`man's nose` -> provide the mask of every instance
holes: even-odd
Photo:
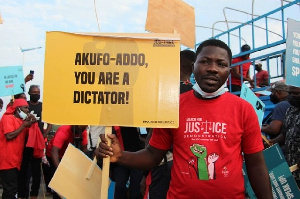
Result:
[[[217,63],[213,62],[211,62],[208,67],[207,70],[213,72],[218,72],[218,68]]]

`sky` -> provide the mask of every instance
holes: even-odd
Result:
[[[31,70],[35,71],[34,80],[26,84],[27,90],[31,84],[37,84],[41,86],[41,92],[43,93],[44,62],[45,48],[45,37],[47,31],[84,32],[91,32],[138,33],[146,33],[145,28],[148,4],[148,0],[113,0],[109,1],[105,0],[45,0],[41,1],[31,0],[0,0],[0,12],[3,22],[0,26],[0,67],[15,66],[23,66],[24,77]],[[183,0],[195,9],[195,14],[196,26],[201,26],[196,28],[196,43],[212,37],[212,29],[202,27],[212,27],[215,22],[220,21],[224,21],[224,11],[228,21],[234,21],[245,22],[251,20],[251,16],[245,13],[251,13],[253,4],[253,10],[256,15],[262,15],[281,6],[281,0],[213,0]],[[285,18],[290,17],[296,20],[300,18],[300,11],[299,6],[294,6],[291,11],[287,12]],[[227,29],[225,23],[217,23],[214,28],[223,30]],[[39,47],[43,48],[21,53],[20,47],[24,49]],[[3,97],[6,105],[11,97]],[[231,29],[238,24],[229,24]],[[276,25],[275,25],[268,28],[276,30]],[[237,53],[238,49],[232,49],[233,52]],[[99,28],[97,22],[96,13],[99,21]],[[233,9],[242,11],[240,12],[234,11]],[[171,0],[164,0],[167,2]]]

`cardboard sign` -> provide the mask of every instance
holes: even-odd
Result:
[[[194,50],[195,44],[195,19],[194,8],[186,3],[180,0],[148,0],[148,8],[146,24],[146,30],[157,33],[180,33],[181,41],[182,44]]]
[[[178,127],[179,113],[179,72],[180,46],[178,34],[93,34],[77,34],[58,32],[46,32],[46,45],[43,106],[43,120],[56,124],[71,124],[115,126],[160,127],[173,128]]]
[[[264,156],[269,173],[271,183],[272,187],[273,198],[296,198],[300,198],[300,194],[299,190],[290,170],[288,165],[280,148],[278,144],[276,144],[263,151]],[[246,171],[245,163],[244,162],[243,169],[244,173],[245,183],[246,190],[250,198],[256,198],[256,197],[251,187]]]
[[[286,84],[298,87],[300,87],[300,22],[290,19],[288,19],[288,30],[286,44],[286,57],[285,70],[285,74]]]
[[[24,79],[23,70],[22,66],[8,66],[6,67],[0,67],[0,97],[5,96],[9,96],[14,95],[25,92],[25,83]]]
[[[260,126],[262,126],[262,122],[264,115],[265,108],[265,104],[257,97],[247,85],[243,83],[242,85],[240,97],[245,100],[249,102],[253,107],[258,117],[259,122]]]
[[[67,149],[54,175],[49,184],[50,189],[51,188],[60,195],[68,199],[78,199],[87,198],[91,199],[95,198],[100,198],[101,190],[102,176],[101,170],[96,164],[91,175],[90,179],[85,178],[90,170],[90,168],[93,164],[91,160],[82,152],[71,144],[69,144]]]

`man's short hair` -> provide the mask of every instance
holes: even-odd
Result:
[[[222,48],[226,50],[228,54],[229,58],[229,63],[230,61],[229,65],[231,65],[232,55],[231,49],[229,48],[227,44],[220,40],[214,39],[210,39],[206,40],[199,45],[196,52],[196,58],[201,51],[202,51],[203,47],[210,46],[214,46]]]
[[[31,85],[29,89],[28,94],[30,94],[33,88],[39,88],[39,85]]]
[[[195,62],[196,55],[195,57],[195,52],[194,52],[190,50],[182,50],[184,51],[180,51],[180,58],[182,58],[180,59],[185,58],[193,62]]]
[[[251,48],[248,44],[244,44],[241,48],[241,52],[245,52],[251,50]]]

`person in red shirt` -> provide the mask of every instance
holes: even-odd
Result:
[[[88,144],[87,135],[87,130],[86,132],[87,125],[63,125],[58,128],[54,136],[51,140],[47,146],[46,150],[46,154],[48,161],[49,159],[51,174],[51,178],[52,178],[58,166],[61,159],[62,159],[65,152],[69,144],[73,144],[73,145],[81,150],[85,153],[87,153],[87,142]],[[53,192],[53,199],[60,199],[60,198],[57,193]]]
[[[243,78],[243,81],[248,81],[250,84],[253,80],[250,78],[249,74],[249,70],[251,63],[250,61],[245,63],[232,67],[231,72],[231,85],[229,85],[230,83],[230,79],[227,83],[228,87],[229,88],[231,92],[241,91],[241,87],[242,83],[241,78]],[[250,54],[246,54],[239,57],[237,57],[232,60],[232,64],[233,64],[246,61],[247,60],[249,60]],[[250,50],[251,49],[249,45],[246,44],[241,47],[241,52],[245,52]]]
[[[268,72],[262,69],[262,62],[258,60],[256,61],[255,62],[255,69],[257,72],[255,76],[253,76],[253,81],[255,78],[256,76],[256,87],[264,87],[269,86],[269,76]],[[254,82],[255,81],[251,82],[251,86],[254,86]]]
[[[12,106],[8,107],[2,118],[0,122],[0,149],[1,153],[0,158],[0,175],[2,183],[3,191],[2,198],[10,199],[11,198],[15,198],[18,190],[18,176],[21,165],[23,148],[24,148],[26,134],[32,125],[37,122],[36,118],[33,115],[29,114],[29,107],[27,101],[23,99],[16,99]]]
[[[145,170],[150,169],[158,165],[173,144],[173,164],[171,172],[171,180],[166,199],[172,199],[176,198],[185,199],[199,198],[204,199],[218,198],[237,199],[245,199],[245,190],[242,169],[243,159],[245,162],[248,176],[253,190],[257,198],[273,199],[271,185],[268,172],[262,152],[264,148],[257,116],[251,104],[233,94],[226,92],[224,86],[230,73],[230,69],[232,54],[230,49],[222,40],[210,39],[201,43],[196,52],[196,60],[194,66],[194,73],[196,82],[192,90],[180,95],[179,116],[179,128],[155,128],[149,143],[146,148],[136,152],[123,151],[115,135],[107,135],[111,142],[111,146],[107,146],[107,140],[104,135],[100,135],[101,141],[95,152],[98,158],[105,158],[110,156],[110,161],[131,167],[140,168]]]

